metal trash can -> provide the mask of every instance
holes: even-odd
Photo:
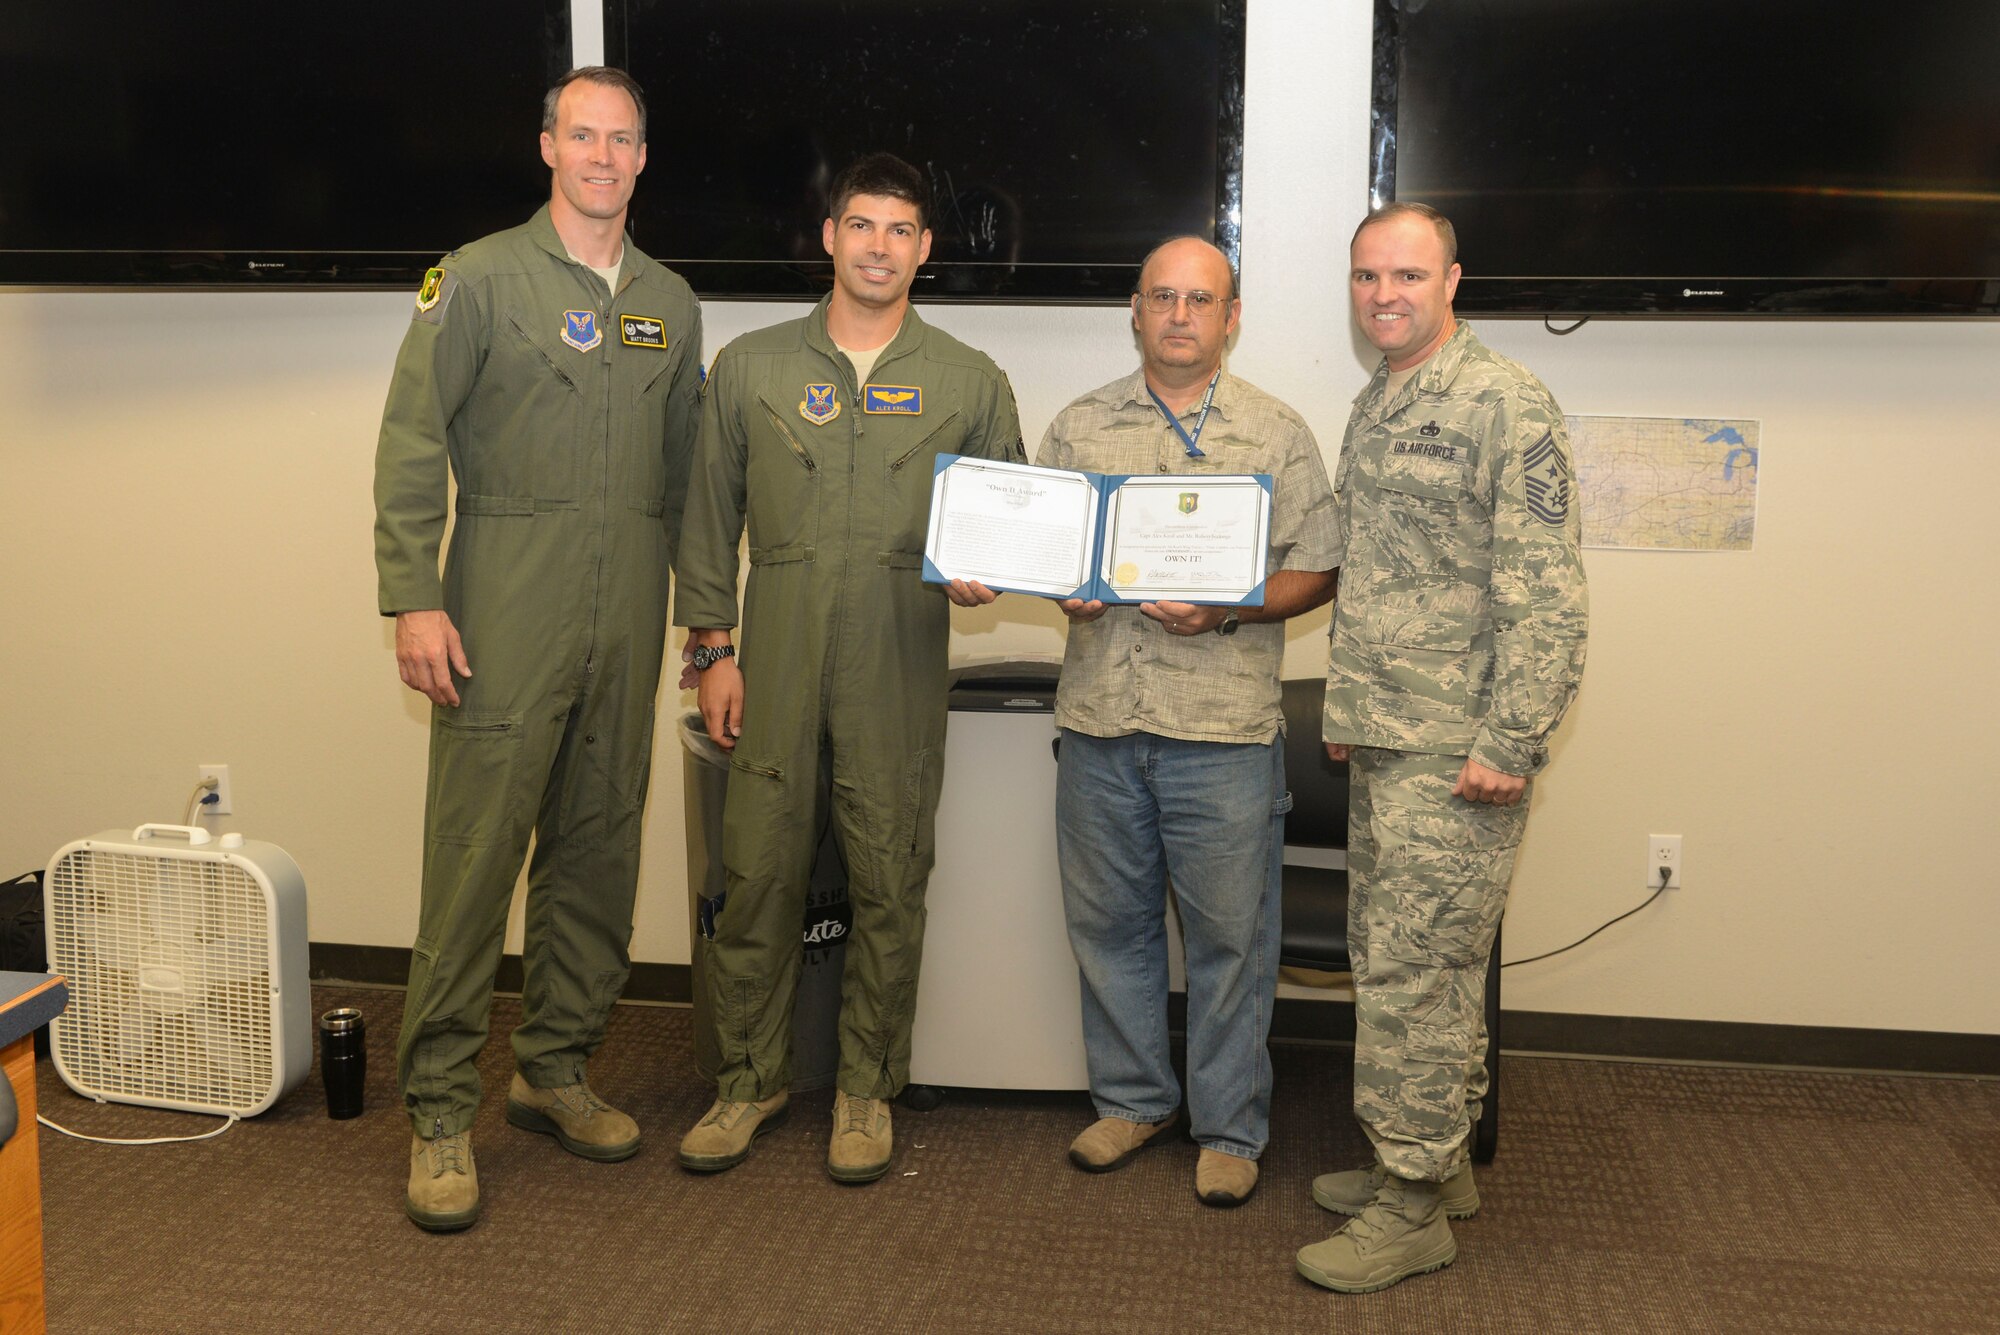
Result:
[[[713,1081],[720,1062],[706,980],[708,947],[716,916],[727,911],[725,875],[722,858],[723,813],[730,767],[729,757],[708,738],[699,712],[687,711],[680,720],[684,770],[684,808],[688,872],[695,1063],[703,1078]],[[830,819],[815,857],[802,926],[802,960],[792,1025],[793,1077],[789,1087],[794,1093],[830,1087],[837,1077],[839,1057],[837,1032],[846,937],[851,924],[846,874]],[[826,793],[821,793],[820,810],[826,810]]]

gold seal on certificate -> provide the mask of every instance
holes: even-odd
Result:
[[[1122,588],[1129,586],[1136,582],[1139,576],[1139,568],[1137,564],[1132,562],[1125,562],[1117,566],[1113,573],[1112,583]]]

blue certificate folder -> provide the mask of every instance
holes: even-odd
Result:
[[[1164,601],[1236,606],[1262,606],[1268,553],[1272,480],[1268,475],[1170,474],[1105,475],[942,454],[936,460],[922,575],[927,582],[972,579],[994,590],[1125,604]]]

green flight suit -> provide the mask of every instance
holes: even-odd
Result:
[[[523,1021],[512,1037],[520,1072],[537,1088],[569,1083],[597,1045],[625,979],[672,560],[699,411],[701,314],[688,285],[626,242],[615,295],[592,270],[569,259],[545,207],[530,222],[454,251],[427,278],[392,377],[378,448],[376,546],[381,613],[444,608],[458,629],[473,676],[455,679],[461,705],[433,708],[420,917],[398,1050],[398,1074],[412,1122],[425,1137],[468,1130],[480,1097],[477,1070],[512,892],[533,832],[524,957]],[[437,561],[446,521],[447,471],[457,484],[456,521],[442,579]]]
[[[827,334],[825,300],[811,315],[734,339],[715,360],[705,394],[674,617],[679,626],[722,628],[737,626],[738,541],[747,521],[750,563],[738,650],[746,689],[742,733],[732,754],[722,837],[726,890],[708,957],[708,990],[718,1034],[718,1094],[728,1100],[763,1099],[790,1085],[790,1030],[811,861],[827,817],[820,804],[822,763],[831,775],[831,814],[848,873],[852,919],[842,983],[839,1088],[858,1096],[892,1098],[906,1082],[945,729],[949,604],[942,590],[920,581],[935,457],[942,452],[1021,462],[1025,458],[1011,387],[990,359],[908,313],[862,388]]]

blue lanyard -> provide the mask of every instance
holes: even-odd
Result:
[[[1148,394],[1183,442],[1188,456],[1196,458],[1206,457],[1204,452],[1197,446],[1213,401],[1220,373],[1219,368],[1209,384],[1202,400],[1200,412],[1193,433],[1189,433],[1160,397],[1148,386]]]

